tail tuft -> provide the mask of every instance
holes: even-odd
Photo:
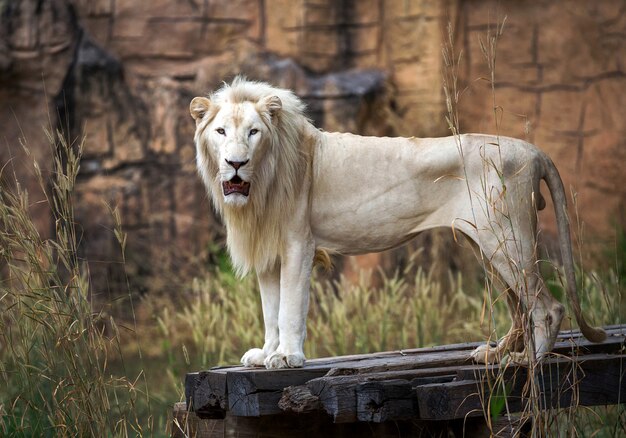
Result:
[[[591,327],[585,324],[585,327],[581,327],[581,331],[586,339],[592,342],[596,343],[600,343],[604,342],[607,338],[607,334],[605,330],[599,327]]]

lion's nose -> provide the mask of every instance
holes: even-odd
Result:
[[[236,170],[237,170],[241,167],[247,164],[249,160],[243,161],[231,161],[227,159],[226,158],[226,162]]]

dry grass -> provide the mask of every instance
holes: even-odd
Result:
[[[108,370],[109,352],[114,350],[116,337],[105,336],[100,314],[93,313],[89,295],[88,265],[78,258],[72,199],[72,192],[78,171],[82,144],[71,145],[59,134],[49,133],[48,138],[55,151],[54,174],[48,191],[36,162],[34,168],[54,218],[55,236],[49,240],[41,237],[29,215],[29,197],[16,180],[14,190],[4,187],[0,193],[0,256],[3,268],[0,286],[0,382],[0,432],[6,436],[99,436],[103,433],[122,436],[144,434],[150,430],[150,421],[141,425],[135,413],[135,406],[146,393],[140,389],[137,376],[112,376]]]
[[[438,283],[431,281],[430,276],[419,269],[415,273],[410,264],[405,270],[389,277],[384,275],[381,286],[372,285],[370,274],[364,271],[355,285],[342,278],[338,281],[312,280],[313,291],[308,319],[308,333],[305,351],[307,357],[321,357],[409,348],[483,338],[485,334],[479,323],[483,305],[480,298],[469,295],[464,291],[461,276],[452,279],[453,293],[446,297]],[[186,298],[177,297],[177,306],[163,298],[146,297],[143,305],[153,308],[160,334],[192,354],[199,366],[219,365],[237,362],[246,349],[263,344],[263,330],[261,305],[256,281],[251,276],[237,281],[232,273],[220,271],[195,280]],[[503,318],[508,318],[502,305],[499,314]],[[160,354],[158,348],[151,353]]]

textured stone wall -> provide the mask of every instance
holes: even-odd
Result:
[[[609,241],[612,225],[624,226],[624,188],[621,183],[625,146],[626,122],[622,114],[626,78],[624,72],[626,9],[623,2],[608,0],[595,1],[369,0],[77,0],[1,1],[0,48],[0,121],[7,148],[0,149],[2,163],[21,154],[17,139],[23,134],[41,162],[50,162],[50,149],[40,128],[49,121],[79,138],[85,136],[85,152],[77,194],[77,213],[83,235],[82,247],[95,275],[123,276],[111,261],[120,260],[111,232],[112,220],[103,200],[119,206],[129,238],[127,267],[134,278],[157,279],[162,283],[138,285],[147,288],[170,288],[191,262],[204,259],[211,243],[220,244],[224,235],[195,172],[192,122],[188,114],[188,101],[240,73],[294,89],[309,104],[309,115],[318,127],[374,135],[446,136],[447,132],[441,49],[446,42],[448,21],[454,25],[454,49],[462,52],[458,79],[463,90],[459,105],[462,132],[497,132],[530,140],[551,154],[567,185],[576,188],[580,213],[590,234]],[[491,77],[481,46],[506,14],[504,33],[498,41],[494,88],[487,79]],[[436,254],[448,239],[444,236],[426,236],[422,241]],[[555,231],[551,213],[540,216],[548,237]],[[44,209],[34,212],[43,231],[51,227]],[[28,178],[30,174],[19,166],[16,173]]]
[[[619,1],[561,1],[513,2],[501,2],[500,17],[507,16],[502,37],[498,40],[496,67],[495,100],[500,133],[529,140],[544,149],[557,164],[566,186],[577,192],[579,211],[589,234],[606,243],[611,243],[611,225],[624,224],[624,202],[626,191],[623,183],[624,161],[626,157],[626,121],[622,113],[626,96],[626,3]],[[465,54],[462,67],[463,76],[469,87],[460,104],[461,124],[464,131],[496,132],[491,87],[484,81],[473,81],[490,75],[479,42],[486,42],[490,19],[494,20],[494,11],[488,2],[464,2],[461,10],[459,43]],[[554,232],[552,215],[542,215],[542,226]]]

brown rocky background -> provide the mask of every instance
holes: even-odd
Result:
[[[626,122],[624,115],[626,44],[626,1],[614,0],[489,1],[477,0],[84,0],[0,0],[0,90],[1,164],[9,162],[2,174],[3,184],[12,184],[14,172],[34,194],[37,186],[19,142],[25,141],[37,159],[50,170],[52,149],[44,137],[43,126],[63,129],[71,138],[87,139],[75,203],[83,255],[90,260],[92,275],[109,278],[98,289],[104,293],[123,277],[111,216],[103,200],[119,207],[128,237],[126,267],[137,289],[176,289],[178,275],[197,274],[223,240],[223,231],[210,206],[195,169],[192,121],[188,114],[189,101],[241,73],[295,90],[308,103],[309,115],[318,127],[372,135],[447,136],[442,47],[446,43],[448,22],[454,26],[454,50],[463,52],[458,70],[461,87],[460,114],[461,132],[493,132],[528,139],[552,155],[568,188],[573,186],[588,245],[601,248],[614,242],[616,229],[624,229]],[[445,269],[465,264],[463,256],[450,256],[449,233],[430,233],[418,241],[430,263],[443,253]],[[494,89],[498,125],[496,129],[490,74],[480,43],[486,44],[505,15],[504,32],[498,42]],[[46,210],[33,193],[33,213],[43,233],[51,233],[52,225]],[[549,242],[554,232],[553,213],[541,214],[544,241]],[[404,257],[395,253],[382,257],[386,267],[393,267]],[[359,262],[365,266],[379,263],[379,257],[363,257]]]

